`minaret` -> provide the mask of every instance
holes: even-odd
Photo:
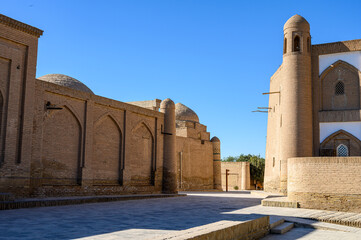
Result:
[[[221,162],[220,141],[217,137],[213,137],[211,140],[213,148],[213,181],[214,189],[221,190],[222,190],[221,175]]]
[[[287,159],[293,157],[312,157],[312,143],[313,139],[312,134],[312,93],[311,70],[311,48],[310,25],[302,16],[294,15],[288,20],[284,26],[284,45],[282,71],[282,79],[280,89],[280,103],[282,118],[280,146],[281,171],[280,175],[280,191],[285,194],[287,193]]]
[[[163,193],[173,194],[177,192],[177,173],[176,150],[176,134],[175,111],[175,104],[171,99],[167,98],[161,102],[160,109],[161,112],[164,113],[164,127],[163,132],[164,136],[163,147]]]

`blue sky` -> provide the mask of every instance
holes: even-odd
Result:
[[[73,77],[83,82],[98,95],[126,102],[133,101],[170,98],[177,102],[181,102],[194,110],[198,115],[201,123],[207,125],[211,135],[219,137],[222,145],[222,157],[249,153],[264,156],[265,152],[267,121],[267,114],[250,112],[256,108],[268,105],[268,97],[261,94],[269,90],[269,79],[282,62],[283,25],[293,14],[299,14],[306,18],[311,26],[312,44],[316,44],[361,38],[361,1],[293,1],[289,1],[175,0],[83,1],[77,0],[0,0],[0,13],[44,30],[44,34],[39,41],[37,77],[51,73],[62,73]]]

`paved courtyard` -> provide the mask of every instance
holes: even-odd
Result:
[[[271,222],[283,217],[283,218],[294,219],[299,216],[316,212],[316,210],[264,207],[260,206],[261,198],[251,194],[243,192],[219,193],[191,193],[186,197],[181,197],[157,199],[150,199],[114,202],[50,207],[10,210],[0,211],[0,239],[75,239],[79,238],[90,239],[149,239],[153,236],[186,229],[223,220],[232,220],[239,221],[253,219],[266,215],[270,215]],[[332,229],[331,236],[339,236],[334,233],[341,234],[342,239],[361,239],[361,229],[326,223],[320,223],[310,220],[300,219],[298,220],[319,227]],[[304,229],[296,228],[287,234],[298,234],[296,238],[284,238],[288,235],[278,236],[270,235],[265,239],[320,239],[318,238],[307,238],[313,234],[325,234],[331,232],[327,230]],[[328,237],[327,239],[338,239]]]

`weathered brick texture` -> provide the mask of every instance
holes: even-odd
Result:
[[[361,157],[314,157],[312,158],[290,158],[288,161],[288,196],[289,200],[299,202],[300,207],[311,208],[346,211],[355,211],[360,212],[361,200]]]

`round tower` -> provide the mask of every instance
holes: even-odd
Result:
[[[242,162],[241,169],[241,190],[249,190],[250,188],[250,163],[248,162]]]
[[[163,193],[174,194],[172,193],[177,193],[177,173],[176,150],[176,133],[175,110],[175,104],[171,99],[167,98],[161,102],[160,109],[161,112],[164,113],[164,127],[163,132],[164,136],[163,147]]]
[[[221,175],[221,158],[220,145],[220,141],[217,137],[213,137],[211,140],[213,148],[213,181],[214,189],[221,190],[222,190]]]
[[[311,62],[311,48],[310,25],[301,15],[294,15],[284,24],[284,45],[282,69],[282,77],[280,91],[281,122],[280,157],[281,161],[280,184],[280,191],[285,194],[287,193],[287,159],[293,157],[307,157],[312,156],[312,99]]]

